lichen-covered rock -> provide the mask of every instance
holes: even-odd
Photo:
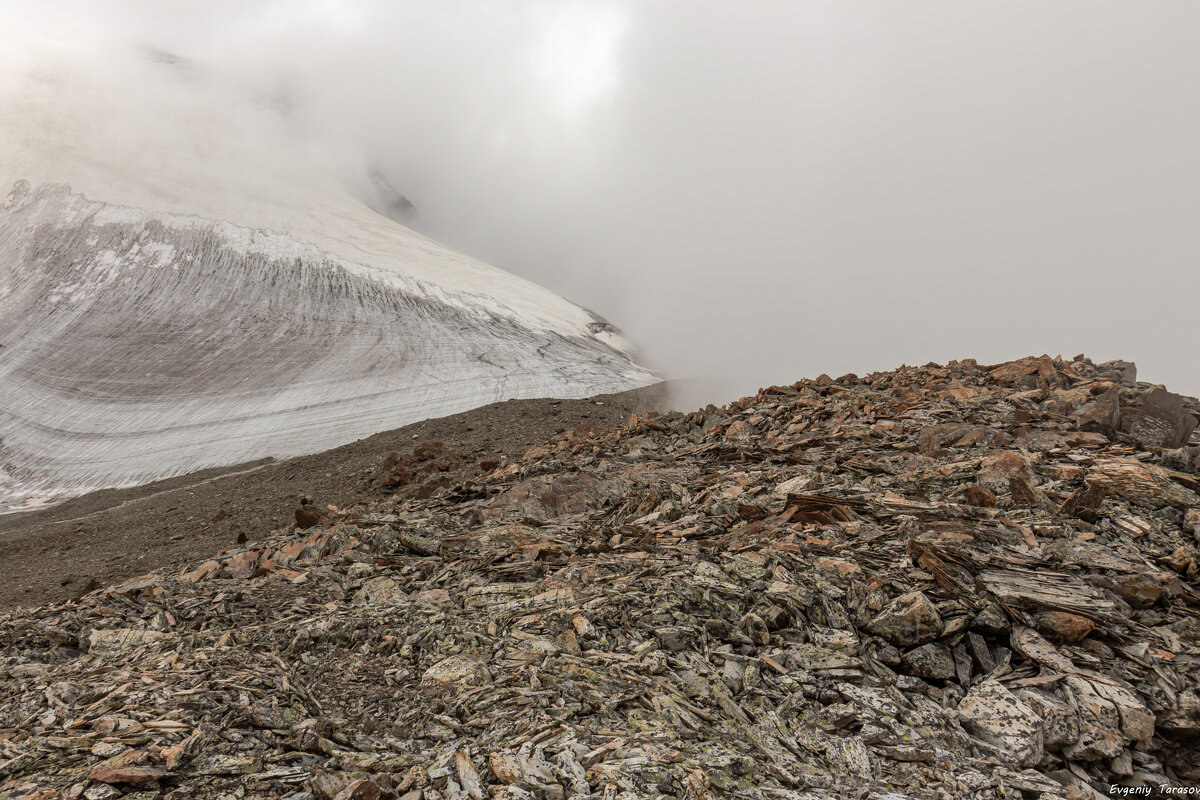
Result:
[[[1042,758],[1044,747],[1041,718],[1028,706],[993,678],[973,687],[958,705],[959,718],[967,730],[998,749],[997,755],[1015,766],[1027,767],[1036,765]]]
[[[895,599],[877,616],[869,624],[869,630],[883,637],[893,644],[902,647],[909,647],[935,638],[941,634],[944,627],[943,621],[936,608],[926,595],[921,592],[910,592]]]
[[[945,680],[954,678],[956,674],[955,662],[949,647],[944,644],[935,642],[920,646],[909,651],[902,656],[901,666],[903,670],[909,674],[919,677]]]
[[[456,655],[442,660],[433,665],[422,674],[420,683],[422,692],[435,695],[470,687],[484,686],[491,682],[492,676],[485,662],[479,658],[463,655]]]
[[[1018,689],[1013,693],[1016,697],[1030,707],[1042,720],[1043,744],[1048,751],[1055,751],[1078,742],[1080,734],[1080,723],[1078,714],[1074,707],[1051,693],[1034,689]]]
[[[398,604],[408,602],[408,595],[397,583],[393,578],[386,576],[380,576],[366,581],[360,589],[359,598],[361,602],[375,604]]]
[[[1080,674],[1066,676],[1066,683],[1073,690],[1082,708],[1090,713],[1102,724],[1121,733],[1127,741],[1145,741],[1153,735],[1156,718],[1134,692],[1114,679],[1080,670]]]

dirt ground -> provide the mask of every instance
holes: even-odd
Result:
[[[601,430],[619,425],[635,412],[669,407],[677,387],[661,384],[628,392],[580,400],[511,400],[385,432],[324,452],[278,462],[267,460],[216,470],[207,470],[129,489],[97,491],[46,509],[0,517],[0,609],[39,605],[78,596],[88,591],[157,569],[202,559],[245,538],[251,541],[292,522],[303,498],[320,510],[330,503],[340,508],[393,493],[379,483],[388,473],[383,464],[391,453],[412,454],[415,446],[439,441],[445,446],[440,463],[449,470],[429,474],[418,469],[403,491],[420,492],[466,479],[483,472],[479,463],[520,456],[530,447],[564,431],[588,423]]]

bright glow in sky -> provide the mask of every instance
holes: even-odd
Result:
[[[603,6],[564,5],[551,9],[549,17],[531,54],[535,71],[553,105],[562,114],[573,115],[609,95],[616,89],[618,81],[618,49],[624,29],[622,17],[615,8]]]

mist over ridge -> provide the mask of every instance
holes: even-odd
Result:
[[[1146,378],[1195,394],[1200,382],[1183,345],[1198,280],[1194,268],[1198,121],[1189,95],[1200,57],[1187,38],[1200,12],[1186,3],[954,3],[923,1],[898,7],[883,2],[778,4],[533,2],[510,8],[484,3],[250,3],[246,4],[56,3],[9,12],[14,37],[36,31],[101,45],[152,46],[195,62],[279,112],[297,139],[324,142],[348,185],[377,169],[417,210],[408,225],[468,253],[547,286],[614,321],[670,376],[715,375],[733,382],[732,395],[800,377],[972,356],[989,363],[1035,351],[1135,359]]]

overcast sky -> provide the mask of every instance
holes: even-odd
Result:
[[[672,376],[709,375],[729,378],[738,393],[799,378],[969,357],[988,362],[1043,352],[1136,360],[1142,378],[1200,395],[1200,269],[1200,3],[1111,0],[832,0],[828,2],[389,0],[379,2],[275,0],[0,2],[0,24],[12,32],[151,44],[208,63],[262,90],[285,96],[310,134],[368,154],[420,210],[414,227],[475,256],[550,287],[609,318],[642,345],[650,361]]]

